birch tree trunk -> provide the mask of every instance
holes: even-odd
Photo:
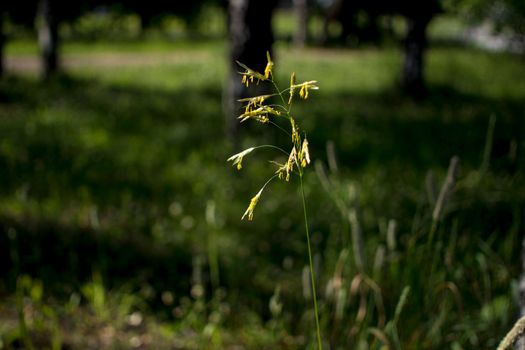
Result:
[[[298,47],[304,47],[308,39],[308,0],[293,0],[294,10],[296,18],[296,22],[297,26],[294,35],[294,45]]]
[[[425,94],[424,65],[424,55],[427,44],[426,30],[431,19],[431,16],[426,16],[419,14],[421,15],[408,16],[406,17],[407,23],[407,32],[405,42],[405,54],[402,77],[402,85],[405,90],[413,96],[418,97]]]
[[[48,79],[57,72],[59,67],[58,62],[58,49],[59,45],[58,26],[58,20],[55,11],[53,0],[40,0],[38,6],[38,16],[40,19],[40,23],[38,29],[38,36],[41,53],[44,79]]]
[[[2,10],[0,8],[0,78],[4,76],[5,71],[4,50],[6,39],[4,32],[4,14]]]
[[[278,0],[229,0],[228,7],[229,49],[229,69],[224,98],[224,107],[226,119],[226,133],[228,138],[235,142],[238,137],[238,122],[236,118],[240,109],[240,105],[237,100],[247,95],[247,90],[241,83],[237,61],[241,62],[253,69],[263,72],[266,65],[266,51],[271,52],[274,39],[271,24],[272,15]]]

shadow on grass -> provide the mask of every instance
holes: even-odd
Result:
[[[184,294],[189,290],[189,282],[187,277],[191,272],[191,254],[181,246],[173,245],[160,245],[142,236],[132,233],[123,237],[115,237],[106,232],[100,232],[84,227],[67,227],[54,222],[36,221],[32,218],[14,219],[3,216],[0,220],[0,255],[3,268],[0,275],[9,289],[13,289],[18,275],[22,273],[37,277],[43,281],[45,285],[57,295],[67,297],[92,278],[95,273],[103,276],[105,286],[110,289],[125,286],[135,289],[145,286],[153,287],[155,291],[168,291]]]
[[[0,212],[0,241],[3,271],[2,278],[9,279],[12,288],[15,271],[35,275],[52,284],[78,285],[91,276],[92,271],[100,269],[109,283],[115,285],[128,281],[146,281],[162,289],[188,290],[192,246],[166,245],[154,237],[152,227],[163,221],[174,221],[167,207],[179,211],[177,204],[184,203],[184,212],[199,221],[207,193],[221,187],[220,191],[231,192],[231,182],[227,173],[225,141],[222,137],[221,94],[219,85],[188,91],[184,89],[166,90],[147,88],[136,85],[119,86],[78,78],[63,78],[46,85],[19,78],[10,78],[0,83],[1,104],[0,193],[5,197]],[[505,176],[523,169],[524,101],[509,99],[492,99],[468,94],[444,86],[430,88],[428,99],[418,103],[393,90],[369,94],[342,91],[335,95],[319,97],[299,114],[308,116],[303,125],[310,134],[313,155],[323,158],[326,139],[336,143],[342,167],[359,178],[370,176],[379,171],[387,174],[386,193],[401,181],[419,190],[424,173],[430,169],[444,169],[452,155],[460,155],[464,168],[476,168],[482,163],[489,116],[495,114],[497,118],[491,161],[493,171]],[[105,218],[104,234],[83,225],[78,212],[91,207],[97,208]],[[229,273],[238,287],[260,268],[253,266],[240,273]],[[286,252],[279,253],[277,248],[259,253],[279,265]],[[255,238],[245,237],[238,245],[259,245]],[[226,208],[232,199],[225,195],[216,199]],[[389,201],[395,205],[400,200],[392,190]],[[231,231],[241,231],[239,224],[232,224]],[[9,240],[9,232],[16,232],[16,241]],[[276,239],[289,240],[276,231]],[[253,229],[264,231],[269,223]],[[19,263],[13,261],[13,254],[18,255]],[[226,222],[237,220],[228,216]]]
[[[171,182],[167,189],[165,176],[178,175],[165,173],[197,153],[204,158],[212,156],[209,140],[216,138],[221,129],[221,118],[210,110],[220,107],[219,91],[211,89],[188,94],[183,91],[168,92],[134,87],[108,86],[95,81],[70,78],[63,78],[46,85],[19,79],[5,81],[1,89],[5,97],[3,130],[4,150],[1,159],[3,174],[3,191],[8,191],[30,183],[29,191],[45,196],[55,191],[78,196],[78,191],[88,187],[89,194],[96,196],[97,202],[118,201],[120,195],[128,193],[148,201],[165,198],[167,192],[177,191],[173,186],[185,189],[188,184]],[[210,105],[208,110],[201,105]]]
[[[169,92],[129,87],[107,86],[96,81],[62,77],[45,85],[31,80],[11,77],[0,84],[1,103],[0,192],[2,196],[0,227],[2,278],[10,291],[14,288],[17,273],[26,273],[43,280],[44,284],[61,293],[73,290],[92,278],[92,272],[100,272],[109,287],[130,282],[135,288],[147,282],[158,291],[169,290],[187,294],[191,272],[191,249],[182,243],[159,242],[151,238],[153,227],[170,219],[169,207],[174,199],[192,206],[181,198],[192,194],[194,188],[204,184],[194,179],[194,167],[187,164],[195,154],[202,158],[198,162],[213,156],[205,145],[219,127],[220,121],[211,113],[198,114],[193,107],[202,103],[216,105],[215,97],[221,93],[212,89],[188,96],[182,91]],[[169,231],[175,236],[181,236],[180,229],[171,221]],[[89,210],[94,216],[95,226],[89,216]],[[201,128],[204,121],[211,128]]]
[[[325,140],[333,140],[338,146],[343,161],[348,168],[361,170],[372,165],[388,168],[394,164],[424,172],[430,168],[446,166],[453,155],[459,155],[464,162],[474,168],[481,163],[485,145],[489,119],[493,114],[497,118],[492,156],[496,169],[505,170],[512,168],[516,169],[516,154],[512,154],[512,144],[521,144],[525,127],[523,112],[525,104],[521,99],[494,99],[462,93],[445,86],[434,86],[429,89],[429,94],[425,100],[418,102],[396,91],[388,91],[378,94],[355,94],[343,92],[335,96],[325,97],[323,103],[313,104],[309,109],[316,117],[313,122],[306,121],[317,144],[321,143]]]

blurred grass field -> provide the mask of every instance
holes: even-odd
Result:
[[[240,174],[224,160],[234,153],[223,134],[222,90],[227,66],[226,45],[215,40],[197,43],[99,44],[66,43],[63,52],[68,74],[45,84],[36,79],[36,67],[7,76],[0,85],[0,347],[70,347],[74,348],[275,349],[307,348],[313,334],[310,301],[303,296],[302,271],[307,262],[301,222],[302,211],[295,187],[275,183],[263,196],[252,223],[239,221],[250,199],[273,171],[264,161],[272,155],[262,153],[246,160]],[[414,102],[397,89],[402,59],[399,49],[293,49],[281,41],[274,52],[278,77],[286,86],[291,70],[302,80],[317,79],[321,89],[295,111],[309,137],[314,165],[306,179],[325,340],[335,349],[372,349],[386,343],[382,336],[405,349],[492,349],[513,322],[525,202],[524,159],[525,66],[521,57],[457,47],[435,46],[428,52],[428,99]],[[460,176],[432,242],[428,242],[433,205],[452,156],[461,158]],[[356,210],[364,241],[365,271],[359,271],[352,257],[352,224],[344,212]],[[254,126],[242,134],[243,146],[283,141],[279,135]],[[35,55],[30,43],[14,42],[7,47],[8,62]],[[330,194],[323,188],[321,167],[334,154],[339,168],[328,171]],[[404,286],[411,288],[401,313],[393,317]],[[387,241],[388,221],[396,220],[395,245]],[[337,293],[333,292],[333,281],[341,283]],[[335,152],[327,154],[327,144],[334,145]]]

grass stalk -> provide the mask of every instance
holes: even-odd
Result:
[[[522,337],[525,332],[525,317],[522,317],[517,321],[513,327],[506,335],[500,343],[497,349],[498,350],[505,350],[511,348],[516,341],[521,337]]]
[[[216,210],[216,205],[214,200],[208,200],[206,207],[206,220],[209,227],[208,242],[208,247],[207,251],[208,255],[208,261],[210,272],[210,279],[213,290],[215,293],[217,291],[220,285],[219,268],[219,259],[217,245],[217,233]]]
[[[435,265],[437,262],[439,252],[434,249],[433,245],[435,236],[438,230],[439,226],[444,214],[445,209],[455,188],[459,171],[459,156],[453,156],[450,161],[446,178],[442,186],[438,197],[436,201],[434,209],[432,213],[432,223],[428,237],[426,251],[426,253],[432,255],[429,276],[433,276]]]
[[[494,136],[496,121],[496,117],[494,114],[490,116],[488,127],[487,129],[486,140],[483,155],[482,163],[480,167],[480,172],[482,175],[486,174],[488,170],[490,165],[490,161],[493,145]]]
[[[317,341],[319,350],[322,350],[322,345],[320,327],[319,316],[315,283],[315,278],[313,266],[312,252],[310,238],[309,228],[308,224],[306,203],[303,183],[302,174],[299,176],[300,180],[301,194],[302,200],[304,217],[305,229],[308,251],[309,262],[309,266],[311,282],[312,293],[314,308],[314,313],[316,325]]]

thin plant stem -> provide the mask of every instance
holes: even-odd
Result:
[[[209,227],[208,244],[208,261],[210,272],[210,279],[212,287],[214,292],[218,292],[217,291],[220,285],[219,270],[219,262],[217,246],[217,236],[216,210],[215,201],[209,200],[206,205],[206,221]]]
[[[276,90],[283,103],[283,106],[286,106],[287,104],[287,103],[284,98],[283,93],[278,87],[276,83],[275,83],[272,78],[271,82]],[[289,106],[286,110],[288,117],[290,117],[291,105],[289,105]]]
[[[309,229],[307,217],[307,213],[305,195],[302,176],[302,172],[299,177],[300,179],[301,194],[303,207],[305,228],[306,237],[308,250],[309,264],[309,268],[310,272],[312,293],[313,299],[314,309],[314,313],[316,325],[317,336],[318,350],[322,350],[322,345],[320,327],[317,300],[316,292],[314,271],[313,266],[312,251],[311,247]]]
[[[286,155],[288,155],[288,153],[281,148],[274,145],[268,144],[264,144],[266,145],[261,145],[253,147],[253,151],[254,150],[261,148],[272,148],[278,150]]]
[[[279,125],[274,122],[270,120],[269,123],[275,126],[279,129],[285,133],[289,136],[291,136],[290,133],[283,128],[279,126]]]
[[[261,191],[263,191],[268,184],[274,179],[278,176],[278,174],[274,174],[273,176],[269,178],[263,186],[262,185]]]

